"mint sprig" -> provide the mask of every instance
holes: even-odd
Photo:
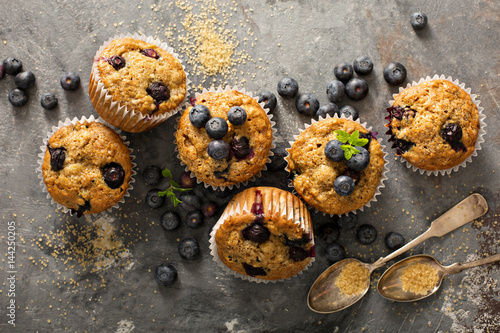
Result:
[[[169,169],[165,168],[162,172],[163,177],[168,178],[170,187],[167,189],[163,191],[159,191],[158,194],[160,196],[165,196],[169,197],[175,208],[178,204],[182,203],[182,201],[178,199],[174,191],[177,191],[182,193],[185,192],[192,190],[192,188],[184,188],[180,187],[180,185],[172,179],[173,177],[171,172]]]
[[[351,134],[348,133],[342,130],[334,130],[337,140],[345,144],[340,146],[344,152],[344,156],[346,160],[350,160],[351,157],[360,151],[354,147],[357,146],[361,147],[367,144],[369,140],[365,138],[359,138],[359,131],[355,131]]]

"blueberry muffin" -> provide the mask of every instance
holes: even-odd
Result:
[[[180,159],[195,176],[198,180],[214,187],[230,186],[249,180],[260,172],[267,161],[273,140],[272,125],[265,111],[254,98],[235,90],[220,92],[205,92],[198,97],[194,106],[188,107],[179,120],[175,137]]]
[[[390,137],[389,141],[393,142],[392,146],[396,151],[396,155],[400,155],[409,163],[417,168],[428,171],[445,170],[459,165],[474,152],[476,142],[480,127],[479,115],[477,107],[468,93],[450,81],[442,79],[434,79],[410,87],[397,94],[391,107],[387,109],[390,115],[385,118],[389,121],[386,125],[389,129],[387,133]]]
[[[62,127],[55,132],[48,141],[42,165],[42,172],[43,180],[50,195],[56,202],[66,207],[79,216],[86,214],[98,213],[110,208],[119,202],[127,191],[131,182],[132,170],[132,164],[129,150],[117,133],[107,126],[97,121],[82,121],[75,124]]]
[[[181,62],[168,52],[158,46],[139,39],[127,38],[113,39],[95,59],[89,83],[89,93],[94,107],[100,116],[109,123],[124,130],[131,132],[140,132],[153,128],[173,114],[185,99],[187,84],[187,79]]]
[[[292,175],[292,183],[299,196],[309,205],[324,213],[341,215],[358,209],[370,202],[377,192],[377,188],[381,184],[385,165],[384,154],[380,144],[370,131],[357,122],[347,119],[334,117],[316,122],[300,133],[289,149],[286,159],[288,163],[287,169]]]
[[[302,271],[311,261],[314,256],[314,241],[311,217],[305,205],[294,195],[286,191],[271,187],[253,187],[238,194],[230,201],[212,233],[211,243],[216,245],[216,250],[211,253],[217,255],[221,262],[230,269],[244,276],[265,280],[277,280],[289,278]]]

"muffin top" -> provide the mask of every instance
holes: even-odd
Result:
[[[43,179],[50,195],[55,201],[77,213],[78,215],[102,212],[119,202],[128,189],[132,171],[132,165],[129,150],[117,133],[107,126],[99,122],[93,121],[84,121],[73,125],[69,125],[61,128],[49,139],[42,167]]]
[[[407,161],[416,167],[425,170],[444,170],[455,166],[461,163],[473,153],[479,130],[479,114],[476,106],[468,93],[448,80],[436,79],[424,82],[404,90],[396,96],[393,105],[387,109],[389,113],[387,126],[392,137],[388,140],[394,142],[392,147],[396,149],[396,153],[403,156]]]
[[[289,154],[286,158],[288,165],[287,169],[294,174],[292,183],[299,196],[303,198],[307,204],[324,213],[341,215],[359,209],[372,199],[381,180],[385,163],[383,152],[379,143],[370,132],[357,122],[341,118],[328,118],[313,124],[303,131],[288,150]],[[349,169],[345,160],[337,162],[326,157],[325,146],[331,141],[338,139],[336,129],[351,134],[358,130],[360,137],[368,138],[368,143],[363,146],[369,154],[369,163],[362,171],[354,171]],[[335,180],[341,176],[347,176],[354,180],[354,189],[350,195],[339,195],[335,189]]]
[[[110,44],[105,47],[99,58],[95,60],[100,78],[105,88],[115,101],[145,115],[162,114],[174,110],[184,99],[186,92],[186,75],[180,62],[173,55],[153,44],[131,38],[114,39]]]
[[[223,92],[207,92],[198,96],[195,107],[200,104],[208,108],[210,119],[219,117],[222,122],[227,122],[227,133],[220,139],[226,143],[229,148],[229,154],[225,158],[215,159],[209,155],[208,150],[209,146],[215,139],[207,134],[205,126],[195,127],[190,119],[190,114],[193,108],[192,106],[187,108],[180,118],[175,136],[180,158],[195,175],[198,180],[213,186],[227,186],[236,184],[250,179],[258,173],[264,166],[267,160],[272,143],[272,132],[271,123],[266,113],[254,98],[235,90],[230,90]],[[229,110],[234,107],[242,107],[246,113],[246,120],[240,125],[234,125],[228,118]]]

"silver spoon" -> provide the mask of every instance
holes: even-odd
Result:
[[[380,278],[377,287],[379,293],[384,297],[390,300],[402,302],[418,301],[435,293],[440,288],[442,281],[446,275],[459,273],[465,269],[471,268],[490,263],[500,261],[500,253],[494,255],[482,258],[475,261],[464,263],[455,263],[449,266],[442,266],[434,257],[427,255],[418,255],[406,258],[391,266]],[[427,271],[434,276],[435,283],[426,290],[416,292],[412,292],[411,284],[403,289],[404,283],[401,278],[406,269],[411,269],[411,265],[422,264],[430,265],[431,269]],[[430,279],[430,276],[425,277]]]
[[[370,275],[376,269],[383,266],[387,262],[426,240],[433,237],[440,237],[475,219],[485,214],[488,209],[487,202],[481,195],[476,193],[471,195],[453,207],[438,218],[433,221],[429,229],[421,235],[401,248],[382,258],[371,264],[364,263],[356,259],[351,258],[342,260],[334,264],[324,271],[317,279],[310,288],[307,299],[308,306],[313,311],[320,313],[333,313],[344,309],[352,305],[361,299],[366,293],[370,286]],[[355,294],[349,295],[342,292],[336,284],[338,278],[344,267],[348,264],[354,262],[358,263],[367,269],[368,273],[363,290]]]

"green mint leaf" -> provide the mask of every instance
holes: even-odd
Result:
[[[353,132],[349,137],[349,144],[353,145],[353,146],[355,145],[354,142],[355,141],[359,139],[359,130],[358,132],[357,130]]]
[[[178,204],[182,203],[182,201],[178,199],[176,199],[178,198],[174,196],[170,198],[172,199],[171,200],[174,205],[175,208]]]
[[[352,145],[355,146],[360,146],[360,147],[365,145],[367,144],[369,140],[365,138],[363,138],[354,140],[353,141]]]
[[[346,132],[342,130],[335,130],[334,133],[336,134],[337,140],[341,141],[343,143],[347,143],[349,139],[349,134]]]
[[[169,169],[165,168],[162,172],[162,174],[164,177],[172,179],[173,178],[172,175],[171,171]]]
[[[169,182],[169,183],[171,187],[175,187],[180,188],[180,185],[178,183],[171,179]]]
[[[183,192],[181,193],[186,192],[193,190],[193,188],[185,188],[177,187],[172,187],[172,188],[174,191]]]
[[[349,145],[342,145],[341,148],[344,152],[344,158],[345,156],[346,160],[350,160],[351,157],[355,154],[359,153],[359,150]]]
[[[158,194],[160,196],[164,196],[168,195],[167,192],[168,191],[159,191]]]

